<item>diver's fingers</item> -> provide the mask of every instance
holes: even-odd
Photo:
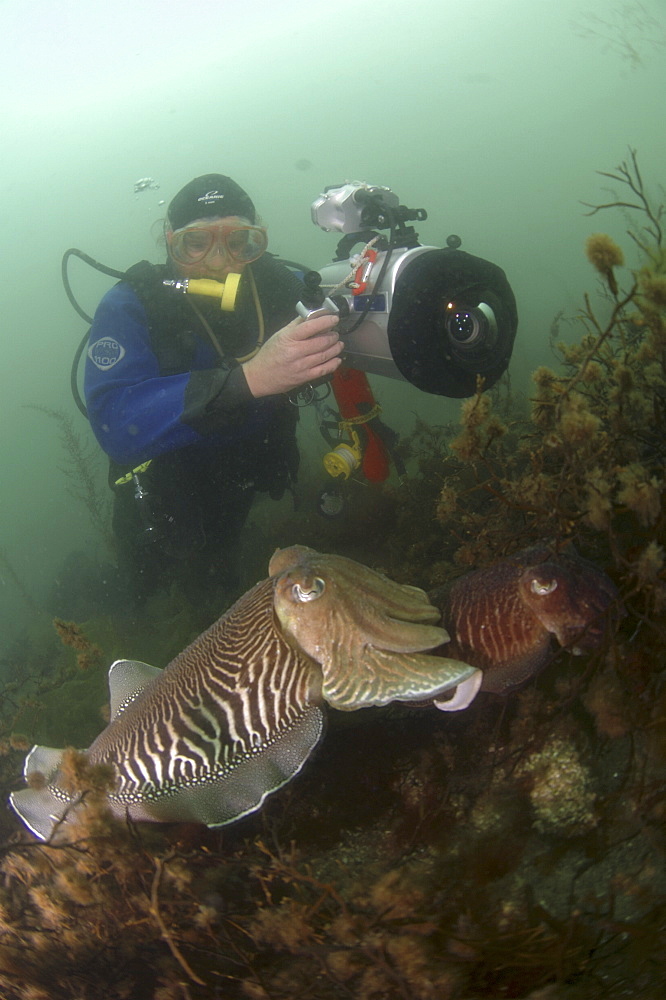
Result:
[[[288,333],[288,338],[297,341],[303,341],[332,330],[337,325],[339,317],[337,315],[325,314],[314,318],[305,320],[300,318],[296,318],[278,333]]]

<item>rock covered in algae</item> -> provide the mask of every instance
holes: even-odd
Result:
[[[593,790],[590,773],[581,760],[579,752],[571,740],[563,736],[556,735],[540,750],[531,755],[518,769],[517,776],[531,776],[530,800],[535,814],[534,827],[540,833],[571,837],[579,836],[595,828],[598,822],[595,806],[596,796]]]

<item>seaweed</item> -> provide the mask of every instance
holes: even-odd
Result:
[[[645,66],[648,54],[653,53],[666,46],[666,32],[663,22],[653,16],[643,3],[626,2],[605,10],[603,16],[591,10],[582,10],[577,14],[577,19],[570,22],[571,28],[578,37],[600,45],[603,53],[609,52],[628,64],[633,71]]]
[[[76,650],[77,654],[76,659],[77,665],[80,670],[87,670],[99,662],[102,656],[102,652],[99,646],[91,642],[84,633],[82,627],[73,622],[68,622],[56,617],[52,623],[63,644]]]
[[[68,481],[68,491],[71,496],[85,507],[92,525],[110,551],[114,551],[114,542],[110,527],[110,503],[100,490],[97,473],[97,463],[96,450],[75,431],[71,417],[63,411],[36,404],[25,404],[29,408],[43,413],[56,422],[59,428],[61,446],[65,456],[65,464],[61,467],[61,471]]]
[[[26,585],[17,572],[5,548],[0,546],[0,565],[14,585],[27,609],[36,617],[44,614],[43,610],[38,605],[30,593]]]

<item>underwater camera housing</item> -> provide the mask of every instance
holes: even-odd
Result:
[[[306,276],[307,293],[299,311],[302,316],[333,308],[340,313],[339,331],[345,342],[345,357],[351,366],[373,374],[403,379],[425,392],[457,398],[473,395],[480,375],[486,388],[494,384],[509,364],[517,327],[516,301],[504,272],[493,263],[460,250],[460,238],[450,235],[444,248],[419,245],[417,232],[405,223],[427,219],[426,210],[405,208],[391,189],[358,182],[349,182],[327,189],[312,203],[312,221],[325,231],[343,232],[334,262]],[[361,254],[351,252],[359,243],[365,244]],[[379,235],[377,229],[390,229],[389,236]]]

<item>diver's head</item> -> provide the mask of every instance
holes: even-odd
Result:
[[[265,228],[256,225],[256,212],[252,201],[243,189],[230,178],[219,174],[207,174],[192,180],[174,198],[168,208],[165,235],[170,258],[181,276],[191,278],[210,277],[220,279],[230,272],[241,273],[245,265],[258,258],[266,250],[267,240]]]
[[[248,220],[249,224],[255,225],[256,219],[256,211],[250,198],[242,188],[229,177],[219,174],[206,174],[192,180],[175,195],[167,210],[167,227],[171,230],[179,230],[197,220],[213,217],[239,216]]]

